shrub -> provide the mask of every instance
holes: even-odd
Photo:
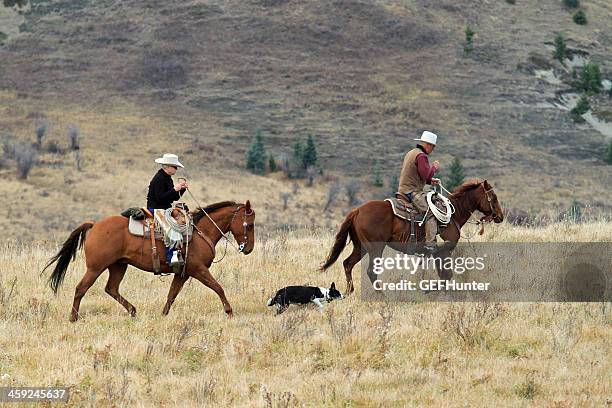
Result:
[[[561,62],[563,62],[563,60],[566,56],[566,45],[564,37],[560,34],[558,34],[555,39],[555,46],[554,57]]]
[[[26,179],[31,169],[36,162],[37,158],[35,151],[30,144],[26,143],[22,143],[15,146],[14,152],[17,166],[18,179]]]
[[[263,138],[259,130],[253,138],[251,146],[247,153],[246,160],[246,168],[255,174],[263,174],[265,171],[265,163],[266,155],[264,146],[263,142]]]
[[[59,144],[56,140],[50,140],[47,144],[45,150],[50,153],[55,154],[63,154],[64,152],[60,145]]]
[[[348,201],[349,206],[354,206],[358,204],[358,195],[360,188],[359,184],[355,181],[350,181],[345,185],[345,189]]]
[[[568,220],[577,223],[581,221],[582,221],[582,210],[583,206],[581,203],[574,199],[571,204],[567,214],[568,214]]]
[[[68,129],[67,133],[69,141],[69,145],[71,150],[76,150],[80,149],[80,131],[78,127],[74,125],[70,125]]]
[[[0,45],[3,45],[6,40],[8,37],[8,35],[3,32],[0,31]]]
[[[331,185],[330,185],[328,190],[326,199],[326,203],[324,207],[324,211],[328,210],[335,200],[341,189],[340,183],[336,182]]]
[[[142,74],[143,78],[153,87],[164,89],[174,89],[184,84],[187,79],[187,75],[182,51],[178,50],[155,50],[147,52],[143,57],[142,64],[143,69]]]
[[[581,9],[574,14],[573,19],[574,22],[579,25],[586,25],[588,21],[587,20],[586,14]]]
[[[564,0],[564,3],[566,7],[571,8],[575,8],[579,7],[580,3],[580,1],[578,0]]]
[[[581,123],[585,121],[582,117],[583,113],[584,114],[590,109],[590,105],[586,96],[587,95],[583,95],[579,100],[575,107],[570,111],[570,116],[574,122]]]
[[[49,125],[47,120],[43,119],[38,122],[38,123],[36,131],[37,147],[40,149],[42,146],[42,142],[47,132],[48,128]]]
[[[517,2],[514,0],[506,0],[506,3],[513,5]]]
[[[581,73],[579,82],[579,86],[584,92],[591,93],[599,93],[602,88],[602,78],[600,68],[598,64],[589,62],[584,67]]]

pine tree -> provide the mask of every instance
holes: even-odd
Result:
[[[307,168],[311,166],[315,166],[317,162],[317,155],[315,143],[312,135],[308,135],[306,146],[303,153],[303,159],[304,167]]]
[[[585,92],[590,93],[599,93],[602,88],[602,78],[600,68],[598,64],[588,62],[584,67],[581,74],[580,79],[580,86]]]
[[[270,154],[268,163],[269,171],[272,172],[276,172],[278,169],[278,167],[273,156],[271,155]]]
[[[579,0],[564,0],[564,4],[569,8],[577,8],[579,5]]]
[[[588,21],[586,15],[583,10],[579,10],[574,14],[573,19],[574,22],[579,25],[586,25]]]
[[[391,195],[394,195],[397,191],[398,193],[399,185],[399,178],[397,174],[393,174],[389,181],[389,191]]]
[[[464,48],[464,52],[468,53],[472,51],[473,49],[473,37],[475,33],[474,32],[470,27],[471,26],[467,25],[465,31],[465,36],[466,42]]]
[[[566,55],[566,44],[564,38],[561,34],[558,34],[555,39],[555,46],[554,57],[561,62],[562,62]]]
[[[265,171],[265,163],[266,157],[265,148],[263,142],[263,138],[259,130],[254,137],[250,148],[247,153],[246,162],[246,168],[253,173],[258,174],[263,174]]]
[[[461,185],[464,181],[465,177],[464,173],[464,169],[460,160],[458,157],[454,157],[454,158],[449,168],[450,174],[446,181],[447,186],[446,187],[449,191],[453,191],[457,187]]]
[[[607,146],[604,159],[606,163],[612,165],[612,139]]]
[[[374,168],[373,177],[373,185],[376,187],[383,187],[384,184],[381,172],[380,164],[377,162]]]
[[[582,115],[586,113],[590,109],[590,105],[587,96],[583,95],[577,103],[575,107],[570,111],[570,116],[574,122],[581,123],[585,121]]]

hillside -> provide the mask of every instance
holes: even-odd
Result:
[[[376,189],[371,186],[372,169],[379,164],[387,182],[401,167],[401,159],[422,129],[434,129],[441,137],[434,156],[447,168],[453,156],[462,158],[468,175],[492,181],[505,206],[537,212],[565,210],[574,198],[598,212],[610,213],[612,167],[601,161],[604,147],[610,137],[604,121],[612,116],[612,101],[604,94],[592,98],[592,115],[603,123],[598,130],[589,124],[575,124],[559,105],[568,89],[568,70],[552,58],[551,45],[557,31],[565,35],[571,53],[600,64],[604,78],[612,78],[612,6],[608,0],[583,0],[589,21],[585,27],[575,24],[560,0],[510,4],[504,1],[356,1],[306,2],[290,0],[225,1],[33,1],[19,11],[0,6],[0,30],[8,36],[0,47],[0,136],[11,134],[11,140],[34,140],[35,122],[44,117],[51,123],[47,139],[66,147],[66,128],[73,123],[81,128],[83,171],[75,171],[72,154],[46,154],[27,180],[17,182],[13,166],[1,170],[0,192],[11,202],[0,213],[10,236],[25,237],[66,231],[84,218],[99,217],[132,205],[142,204],[147,184],[155,169],[152,160],[164,151],[175,151],[189,167],[187,174],[200,201],[251,198],[268,225],[314,223],[321,226],[336,226],[348,207],[341,199],[333,210],[320,218],[328,189],[336,181],[358,180],[361,184],[360,200],[382,196],[392,188]],[[291,179],[247,175],[243,170],[245,153],[255,131],[262,130],[268,151],[278,157],[289,154],[296,138],[314,134],[324,175],[309,189],[301,181],[285,212],[279,194],[294,190]],[[476,33],[473,53],[464,54],[464,28],[469,24]],[[554,78],[541,77],[548,70]]]

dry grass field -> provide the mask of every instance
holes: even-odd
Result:
[[[359,292],[324,309],[292,307],[279,317],[264,303],[277,288],[290,284],[329,285],[333,280],[344,289],[344,274],[339,264],[325,273],[315,271],[331,246],[332,234],[323,230],[303,230],[286,233],[258,231],[255,251],[246,257],[232,252],[213,269],[234,308],[235,318],[227,319],[215,294],[198,282],[189,281],[167,317],[160,316],[170,280],[130,268],[121,287],[122,294],[138,308],[137,316],[131,319],[117,302],[104,293],[105,273],[82,300],[80,321],[73,325],[67,320],[74,287],[83,272],[82,255],[70,266],[67,278],[57,297],[53,296],[39,270],[58,247],[56,242],[19,245],[7,240],[0,249],[0,385],[65,385],[71,387],[70,407],[144,406],[250,406],[254,407],[337,406],[369,407],[382,406],[474,407],[479,406],[604,407],[610,404],[612,315],[609,304],[510,303],[498,304],[397,304],[361,301]],[[611,241],[612,227],[607,221],[578,225],[561,223],[542,228],[523,229],[505,224],[490,226],[480,240],[505,242],[516,241]]]

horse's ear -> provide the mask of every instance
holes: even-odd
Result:
[[[490,186],[487,180],[485,179],[483,182],[483,184],[486,190],[487,188],[487,190],[490,189]]]
[[[245,209],[247,213],[250,213],[251,211],[251,207],[250,200],[247,200],[245,205]]]

